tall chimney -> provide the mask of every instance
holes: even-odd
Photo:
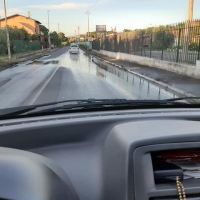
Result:
[[[28,10],[28,18],[30,18],[30,12]]]

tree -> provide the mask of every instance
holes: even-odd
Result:
[[[40,31],[44,33],[44,38],[46,42],[48,41],[48,37],[49,29],[48,30],[45,26],[41,25],[40,26]]]
[[[31,40],[34,41],[38,41],[39,39],[37,35],[33,34],[32,36],[31,34]]]
[[[75,42],[75,38],[73,37],[69,37],[68,42],[70,43],[74,43]]]
[[[50,33],[51,44],[53,44],[57,46],[60,46],[61,45],[61,41],[59,37],[58,38],[58,34],[55,30],[54,32]]]
[[[15,52],[15,45],[13,43],[17,41],[18,43],[19,44],[23,44],[23,41],[30,41],[31,37],[25,29],[20,29],[16,27],[15,28],[9,27],[8,28],[9,34],[11,46],[11,51],[12,53]],[[7,54],[7,44],[6,31],[4,29],[0,29],[0,53],[1,55],[6,54]],[[18,45],[18,48],[19,50],[19,46]]]
[[[60,37],[61,42],[67,42],[68,40],[67,36],[66,38],[65,35],[65,34],[61,32],[58,34],[59,39]]]
[[[30,34],[28,34],[28,33],[25,29],[21,28],[23,29],[20,29],[20,31],[22,34],[23,36],[24,34],[24,40],[26,40],[30,41]]]
[[[97,38],[97,34],[95,30],[94,32],[89,32],[89,36],[94,38],[95,40]],[[86,38],[88,38],[88,31],[86,34]]]
[[[123,32],[131,32],[133,30],[128,29],[124,29]]]
[[[5,55],[7,50],[6,35],[6,31],[1,29],[0,32],[0,55]]]
[[[156,32],[154,37],[153,44],[152,43],[153,48],[158,50],[170,48],[173,46],[175,39],[175,38],[174,34],[173,34],[169,32],[163,31],[159,31],[157,32]]]
[[[31,38],[27,31],[24,29],[18,29],[17,27],[13,28],[9,27],[8,29],[11,42],[13,40],[28,40],[28,42]]]

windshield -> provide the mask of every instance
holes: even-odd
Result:
[[[115,0],[58,0],[30,1],[4,0],[2,6],[0,24],[0,109],[49,103],[68,100],[109,99],[154,100],[160,100],[183,97],[200,97],[200,9],[200,0],[127,0],[123,1]]]

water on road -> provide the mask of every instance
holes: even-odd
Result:
[[[165,99],[174,97],[174,95],[147,82],[134,75],[102,62],[97,59],[92,57],[80,50],[80,54],[70,54],[68,51],[68,46],[58,51],[48,57],[45,57],[33,62],[33,61],[22,63],[16,67],[5,70],[0,73],[0,108],[5,108],[25,105],[38,104],[65,100],[94,98],[99,99],[114,99],[118,98],[135,99]]]

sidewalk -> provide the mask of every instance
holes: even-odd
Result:
[[[11,61],[9,61],[8,62],[7,57],[2,57],[0,64],[0,72],[8,68],[10,68],[21,62],[23,62],[29,60],[34,60],[44,56],[45,55],[51,53],[58,50],[57,49],[57,48],[53,49],[47,49],[35,51],[30,52],[26,53],[14,54]]]
[[[84,50],[86,52],[92,55],[94,55],[103,59],[121,66],[123,68],[130,71],[141,75],[155,80],[156,82],[163,83],[170,86],[175,89],[177,88],[178,89],[184,92],[191,94],[195,96],[199,96],[200,98],[200,79],[197,79],[183,75],[182,75],[164,70],[146,66],[141,65],[137,64],[127,61],[123,60],[119,60],[102,55],[103,54],[96,53],[92,51],[88,51]],[[181,96],[191,96],[189,95],[181,94],[183,95]]]

